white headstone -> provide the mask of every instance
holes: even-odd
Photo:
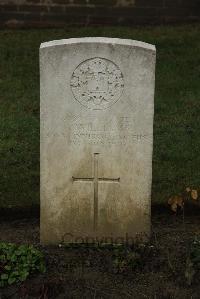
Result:
[[[83,38],[54,41],[43,43],[40,48],[41,102],[41,242],[45,244],[58,243],[62,241],[69,242],[125,242],[142,235],[148,237],[150,233],[150,220],[152,165],[154,99],[155,63],[155,46],[138,41],[112,38],[99,38]]]

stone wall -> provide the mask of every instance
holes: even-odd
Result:
[[[0,27],[45,27],[69,25],[131,25],[150,24],[180,23],[198,21],[200,20],[200,0],[100,0],[18,0],[0,0]]]

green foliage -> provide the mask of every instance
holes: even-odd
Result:
[[[191,285],[194,279],[196,273],[197,274],[200,270],[200,237],[196,237],[193,241],[190,248],[190,252],[186,262],[186,269],[185,274],[186,280],[188,285]]]
[[[196,269],[200,270],[200,237],[196,237],[194,241],[192,243],[191,247],[190,258]]]
[[[68,250],[69,249],[88,250],[88,253],[92,251],[94,252],[96,251],[99,255],[103,254],[104,258],[109,256],[109,260],[105,268],[109,267],[110,272],[119,273],[124,273],[133,270],[141,268],[145,265],[146,261],[150,258],[155,254],[157,249],[153,245],[146,243],[136,243],[131,245],[129,244],[104,243],[100,242],[101,243],[68,243],[60,244],[60,247],[63,247]]]
[[[112,267],[114,272],[117,273],[123,273],[134,269],[143,267],[147,258],[155,253],[156,248],[152,245],[140,243],[141,244],[136,244],[133,246],[123,246],[115,247],[113,250]]]
[[[43,254],[37,249],[30,245],[16,245],[16,244],[0,242],[0,287],[4,287],[4,286],[19,282],[25,281],[30,274],[37,272],[44,273],[46,270]]]
[[[126,271],[131,268],[132,269],[136,268],[136,267],[141,265],[142,261],[142,257],[138,252],[130,251],[125,251],[123,252],[118,252],[114,254],[113,262],[112,267],[113,265],[113,271],[117,273],[122,273]]]

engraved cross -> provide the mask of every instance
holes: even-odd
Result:
[[[97,231],[98,225],[98,186],[99,182],[107,182],[118,183],[120,182],[120,178],[102,178],[98,176],[98,157],[99,153],[94,153],[94,175],[95,176],[86,178],[80,177],[72,177],[73,181],[81,181],[85,182],[90,181],[88,182],[93,182],[94,190],[94,231]]]

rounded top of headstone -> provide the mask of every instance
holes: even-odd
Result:
[[[81,44],[86,43],[84,44],[90,43],[94,43],[118,45],[130,46],[135,47],[142,48],[148,50],[154,51],[155,53],[156,49],[155,46],[151,44],[139,41],[128,39],[113,38],[101,37],[85,37],[81,38],[73,38],[67,39],[55,40],[47,42],[42,43],[40,47],[40,49],[51,47],[66,45],[77,44]]]

